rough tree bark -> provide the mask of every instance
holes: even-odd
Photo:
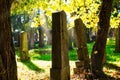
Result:
[[[108,30],[110,26],[110,17],[111,13],[112,5],[113,0],[102,0],[102,4],[101,9],[99,16],[99,29],[98,27],[97,37],[95,43],[93,47],[91,60],[92,62],[92,71],[95,76],[100,77],[98,76],[102,74],[99,73],[103,72],[102,68],[103,70],[103,62],[104,54],[106,49],[105,49],[107,38]]]
[[[12,1],[13,0],[1,0],[0,3],[0,80],[17,80],[17,69],[15,57],[15,53],[13,45],[11,32],[10,17],[10,9]]]

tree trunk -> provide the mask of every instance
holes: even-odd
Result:
[[[117,30],[116,28],[116,31],[115,40],[116,38],[115,43],[115,53],[119,53],[120,51],[120,27],[118,26]]]
[[[99,18],[99,26],[97,34],[97,37],[95,43],[93,47],[91,60],[92,62],[92,70],[93,74],[97,76],[98,77],[100,76],[98,75],[102,75],[100,73],[104,71],[102,71],[103,67],[103,62],[104,54],[106,49],[105,49],[107,38],[108,30],[110,26],[110,19],[112,4],[112,0],[102,0],[102,4],[100,13]]]
[[[47,44],[48,45],[52,45],[52,30],[48,29],[46,33],[47,37],[48,37]]]
[[[35,34],[34,36],[35,32],[34,28],[31,28],[28,32],[28,46],[29,44],[28,48],[31,49],[35,48]]]
[[[39,32],[39,46],[40,48],[44,47],[44,34],[43,29],[40,25],[38,30]]]
[[[1,0],[0,3],[0,12],[1,10],[0,15],[0,80],[17,80],[17,69],[15,55],[15,51],[13,45],[11,31],[10,16],[10,9],[12,1],[13,0]]]
[[[68,32],[68,40],[69,38],[68,42],[68,46],[69,50],[73,50],[72,43],[72,29],[69,29]]]

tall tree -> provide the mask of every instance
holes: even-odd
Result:
[[[100,9],[99,20],[99,26],[97,34],[97,37],[95,43],[93,47],[91,60],[92,62],[92,71],[95,76],[100,77],[101,74],[99,73],[103,72],[102,68],[103,70],[103,61],[104,55],[106,48],[105,49],[107,38],[108,30],[110,26],[110,18],[112,6],[113,0],[102,0],[101,11]]]
[[[15,53],[13,45],[11,32],[10,17],[10,11],[11,5],[13,1],[14,0],[1,0],[0,3],[0,12],[1,10],[0,15],[0,80],[17,80],[17,70],[15,58]]]

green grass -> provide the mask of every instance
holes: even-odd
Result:
[[[33,54],[35,55],[30,55],[32,60],[43,60],[50,61],[51,59],[51,54]]]
[[[43,60],[50,61],[52,57],[50,56],[52,56],[51,53],[51,47],[52,46],[48,45],[43,48],[33,49],[29,51],[30,55],[30,58],[33,60]],[[119,61],[120,60],[120,56],[119,53],[114,53],[115,45],[115,40],[114,39],[110,39],[108,40],[107,41],[106,49],[107,55],[107,61],[111,62],[115,61]],[[77,52],[75,47],[73,50],[69,50],[69,59],[72,60],[77,60]],[[87,44],[89,55],[91,55],[92,50],[94,43],[95,42],[89,42],[91,43],[87,43]],[[17,57],[20,57],[19,52],[17,49],[16,52]]]
[[[50,61],[51,59],[51,47],[52,46],[48,45],[43,48],[33,49],[29,51],[31,59],[34,60],[43,60]]]
[[[51,61],[52,56],[51,51],[51,46],[49,45],[47,46],[46,46],[43,48],[39,48],[30,50],[29,52],[30,58],[32,60],[26,61],[22,61],[22,63],[28,67],[30,69],[35,71],[44,72],[44,70],[35,65],[32,61],[35,60],[40,60]],[[105,69],[106,67],[107,71],[104,73],[108,75],[110,74],[109,70],[110,72],[110,70],[117,71],[119,72],[120,71],[120,67],[117,65],[115,65],[119,63],[118,62],[120,63],[120,53],[114,53],[115,47],[115,40],[113,39],[108,39],[107,42],[106,47],[106,51],[107,55],[106,56],[107,62],[104,66]],[[76,48],[73,48],[73,50],[69,50],[69,60],[76,61],[77,59],[77,53]],[[87,43],[87,44],[89,55],[91,55],[92,50],[94,43],[95,42],[89,42],[91,43]],[[16,55],[18,59],[20,56],[20,54],[17,48],[16,51]],[[111,72],[111,74],[112,73],[114,72]]]
[[[32,60],[46,60],[46,61],[50,61],[52,57],[52,55],[51,55],[51,46],[48,47],[46,46],[46,48],[42,48],[42,49],[35,49],[30,51],[30,56]],[[69,58],[70,60],[77,60],[77,54],[76,54],[77,52],[76,52],[76,49],[74,49],[69,51]],[[49,52],[48,53],[40,53],[40,51],[45,51],[46,52],[47,49]],[[50,51],[49,50],[50,50]]]
[[[77,53],[76,49],[72,49],[74,50],[70,50],[69,53],[69,59],[72,60],[77,60]]]
[[[115,62],[120,61],[120,54],[119,56],[120,53],[114,53],[115,49],[115,39],[109,39],[108,41],[107,39],[106,52],[107,52],[107,56],[106,57],[108,62]]]
[[[91,43],[87,43],[88,50],[89,56],[91,54],[94,43],[95,42],[89,42]]]

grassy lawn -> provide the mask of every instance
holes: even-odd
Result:
[[[24,69],[25,68],[27,70],[29,70],[26,72],[24,73],[28,73],[29,71],[28,77],[30,73],[31,74],[33,72],[29,72],[30,71],[34,71],[33,76],[35,76],[34,79],[28,79],[31,80],[36,80],[38,79],[35,79],[36,76],[34,75],[37,75],[37,77],[41,77],[40,76],[40,74],[43,78],[43,76],[45,77],[49,77],[50,75],[48,74],[50,74],[49,70],[51,67],[51,46],[46,46],[43,48],[33,49],[29,51],[30,57],[31,60],[29,61],[25,61],[19,62],[21,61],[17,60],[18,68],[21,68],[20,64],[21,65],[24,66],[24,67],[24,68],[22,67],[23,71]],[[114,53],[115,47],[115,40],[113,39],[108,39],[107,42],[106,49],[107,57],[106,55],[107,62],[104,67],[104,72],[108,75],[117,79],[118,78],[120,78],[120,53]],[[71,66],[75,64],[74,63],[77,59],[76,48],[72,49],[74,50],[69,50],[69,58],[71,62],[72,60],[72,63],[70,63],[70,67],[72,68],[75,66],[71,67]],[[90,42],[92,43],[87,43],[89,55],[91,54],[92,49],[94,42]],[[16,51],[16,57],[19,58],[19,51]],[[20,73],[20,69],[18,69],[18,75],[21,76]],[[44,79],[40,79],[40,78],[37,80],[42,80]],[[20,79],[18,80],[22,80],[24,79]],[[47,72],[46,70],[47,68]],[[23,73],[22,75],[24,75]]]

